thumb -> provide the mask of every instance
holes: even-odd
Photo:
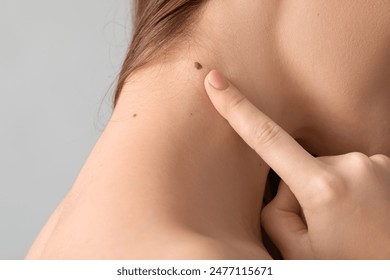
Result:
[[[284,181],[281,181],[276,197],[262,210],[262,224],[265,230],[273,242],[278,248],[285,259],[298,259],[307,258],[306,250],[307,252],[307,243],[304,242],[307,235],[307,228],[300,215],[301,208],[296,198]]]

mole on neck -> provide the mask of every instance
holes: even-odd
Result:
[[[199,70],[203,68],[203,67],[199,62],[195,62],[194,64],[195,68]]]

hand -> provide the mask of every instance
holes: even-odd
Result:
[[[230,124],[235,130],[263,159],[282,179],[277,196],[262,211],[262,222],[266,231],[286,259],[390,259],[390,158],[384,155],[367,156],[356,152],[338,156],[320,157],[315,158],[306,151],[286,132],[252,104],[230,83],[214,70],[205,78],[205,88],[216,109]]]

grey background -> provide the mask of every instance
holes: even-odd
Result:
[[[0,211],[0,259],[23,259],[36,236],[53,211],[71,187],[88,155],[102,131],[111,113],[110,104],[117,76],[129,42],[131,31],[130,0],[0,0]]]

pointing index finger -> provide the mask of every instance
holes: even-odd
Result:
[[[319,162],[304,149],[284,130],[256,107],[230,83],[223,78],[216,70],[212,70],[205,79],[205,84],[206,90],[213,104],[217,110],[230,124],[249,146],[253,148],[262,158],[289,186],[298,199],[303,190],[313,178],[321,174],[322,169]]]

